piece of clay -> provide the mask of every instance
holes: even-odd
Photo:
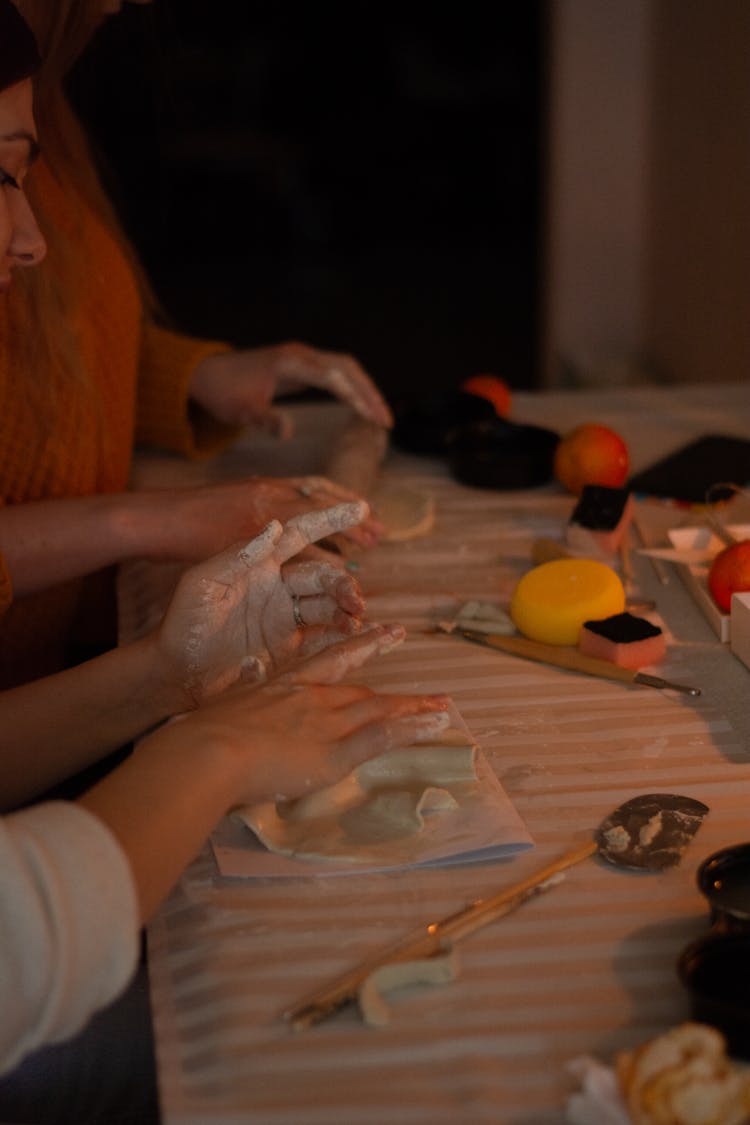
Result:
[[[476,747],[462,730],[448,729],[433,742],[382,754],[364,763],[338,783],[294,801],[272,802],[238,808],[235,813],[268,849],[276,853],[305,860],[371,864],[381,858],[383,845],[399,844],[403,863],[423,829],[426,818],[454,809],[458,803],[452,789],[459,792],[478,781],[476,769]]]
[[[448,633],[452,632],[457,628],[464,628],[488,634],[510,635],[515,631],[515,627],[509,616],[497,606],[491,603],[473,600],[463,604],[453,619],[438,622],[439,631]]]
[[[435,505],[433,497],[420,491],[396,485],[383,484],[378,486],[370,493],[369,498],[373,515],[384,525],[385,532],[382,538],[386,541],[403,541],[427,534],[433,529],[435,517]]]
[[[360,1012],[365,1023],[371,1026],[386,1026],[390,1021],[390,1009],[383,996],[385,992],[415,984],[437,984],[448,983],[456,979],[459,967],[457,951],[451,949],[443,953],[426,958],[386,964],[374,970],[361,985],[358,992],[358,1001]]]

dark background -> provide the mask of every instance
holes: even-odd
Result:
[[[479,370],[495,372],[519,388],[537,384],[537,327],[544,39],[543,0],[455,5],[423,12],[367,2],[270,5],[238,0],[158,0],[151,8],[129,6],[103,26],[73,74],[70,92],[102,155],[126,227],[139,249],[163,306],[181,329],[250,346],[293,338],[356,354],[391,399],[402,391],[450,387]]]

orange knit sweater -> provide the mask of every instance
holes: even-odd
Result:
[[[14,339],[36,327],[25,322],[24,304],[11,292],[0,300],[0,503],[13,504],[45,498],[80,496],[126,490],[134,444],[159,447],[194,457],[214,452],[232,436],[229,430],[200,412],[188,412],[188,388],[193,369],[207,355],[224,349],[224,345],[176,335],[146,321],[134,275],[119,244],[89,207],[65,193],[42,161],[34,171],[48,220],[72,234],[87,266],[85,291],[79,295],[74,331],[92,381],[87,386],[68,378],[59,398],[53,427],[42,417],[30,391],[30,374],[11,361]],[[0,552],[0,688],[63,668],[78,606],[86,582],[75,582],[13,602],[10,578]]]

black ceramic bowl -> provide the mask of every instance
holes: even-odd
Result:
[[[451,470],[456,479],[463,483],[478,487],[505,490],[535,487],[548,483],[553,477],[553,458],[560,436],[555,432],[541,427],[514,423],[504,419],[494,419],[467,424],[456,429],[449,438],[447,452]]]
[[[692,1017],[697,1021],[714,1026],[726,1036],[729,1054],[750,1060],[750,943],[750,933],[735,932],[730,934],[710,934],[687,947],[680,956],[678,963],[679,976],[690,996]]]
[[[709,902],[715,928],[725,931],[743,929],[750,933],[750,843],[743,843],[722,849],[708,857],[699,867],[697,873],[698,887]]]
[[[395,420],[392,437],[395,444],[406,451],[426,455],[444,456],[448,441],[458,427],[484,419],[491,420],[497,417],[494,406],[486,398],[463,392],[458,391],[396,401],[394,405]]]

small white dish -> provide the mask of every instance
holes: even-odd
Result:
[[[729,643],[731,634],[731,619],[730,614],[722,612],[714,601],[708,588],[707,580],[711,562],[707,561],[702,563],[676,564],[680,575],[689,591],[709,622],[722,643]],[[671,529],[667,532],[671,545],[679,551],[710,550],[714,555],[719,553],[725,545],[719,537],[707,526],[683,527]],[[750,538],[750,525],[730,525],[726,528],[730,534],[739,539]]]

